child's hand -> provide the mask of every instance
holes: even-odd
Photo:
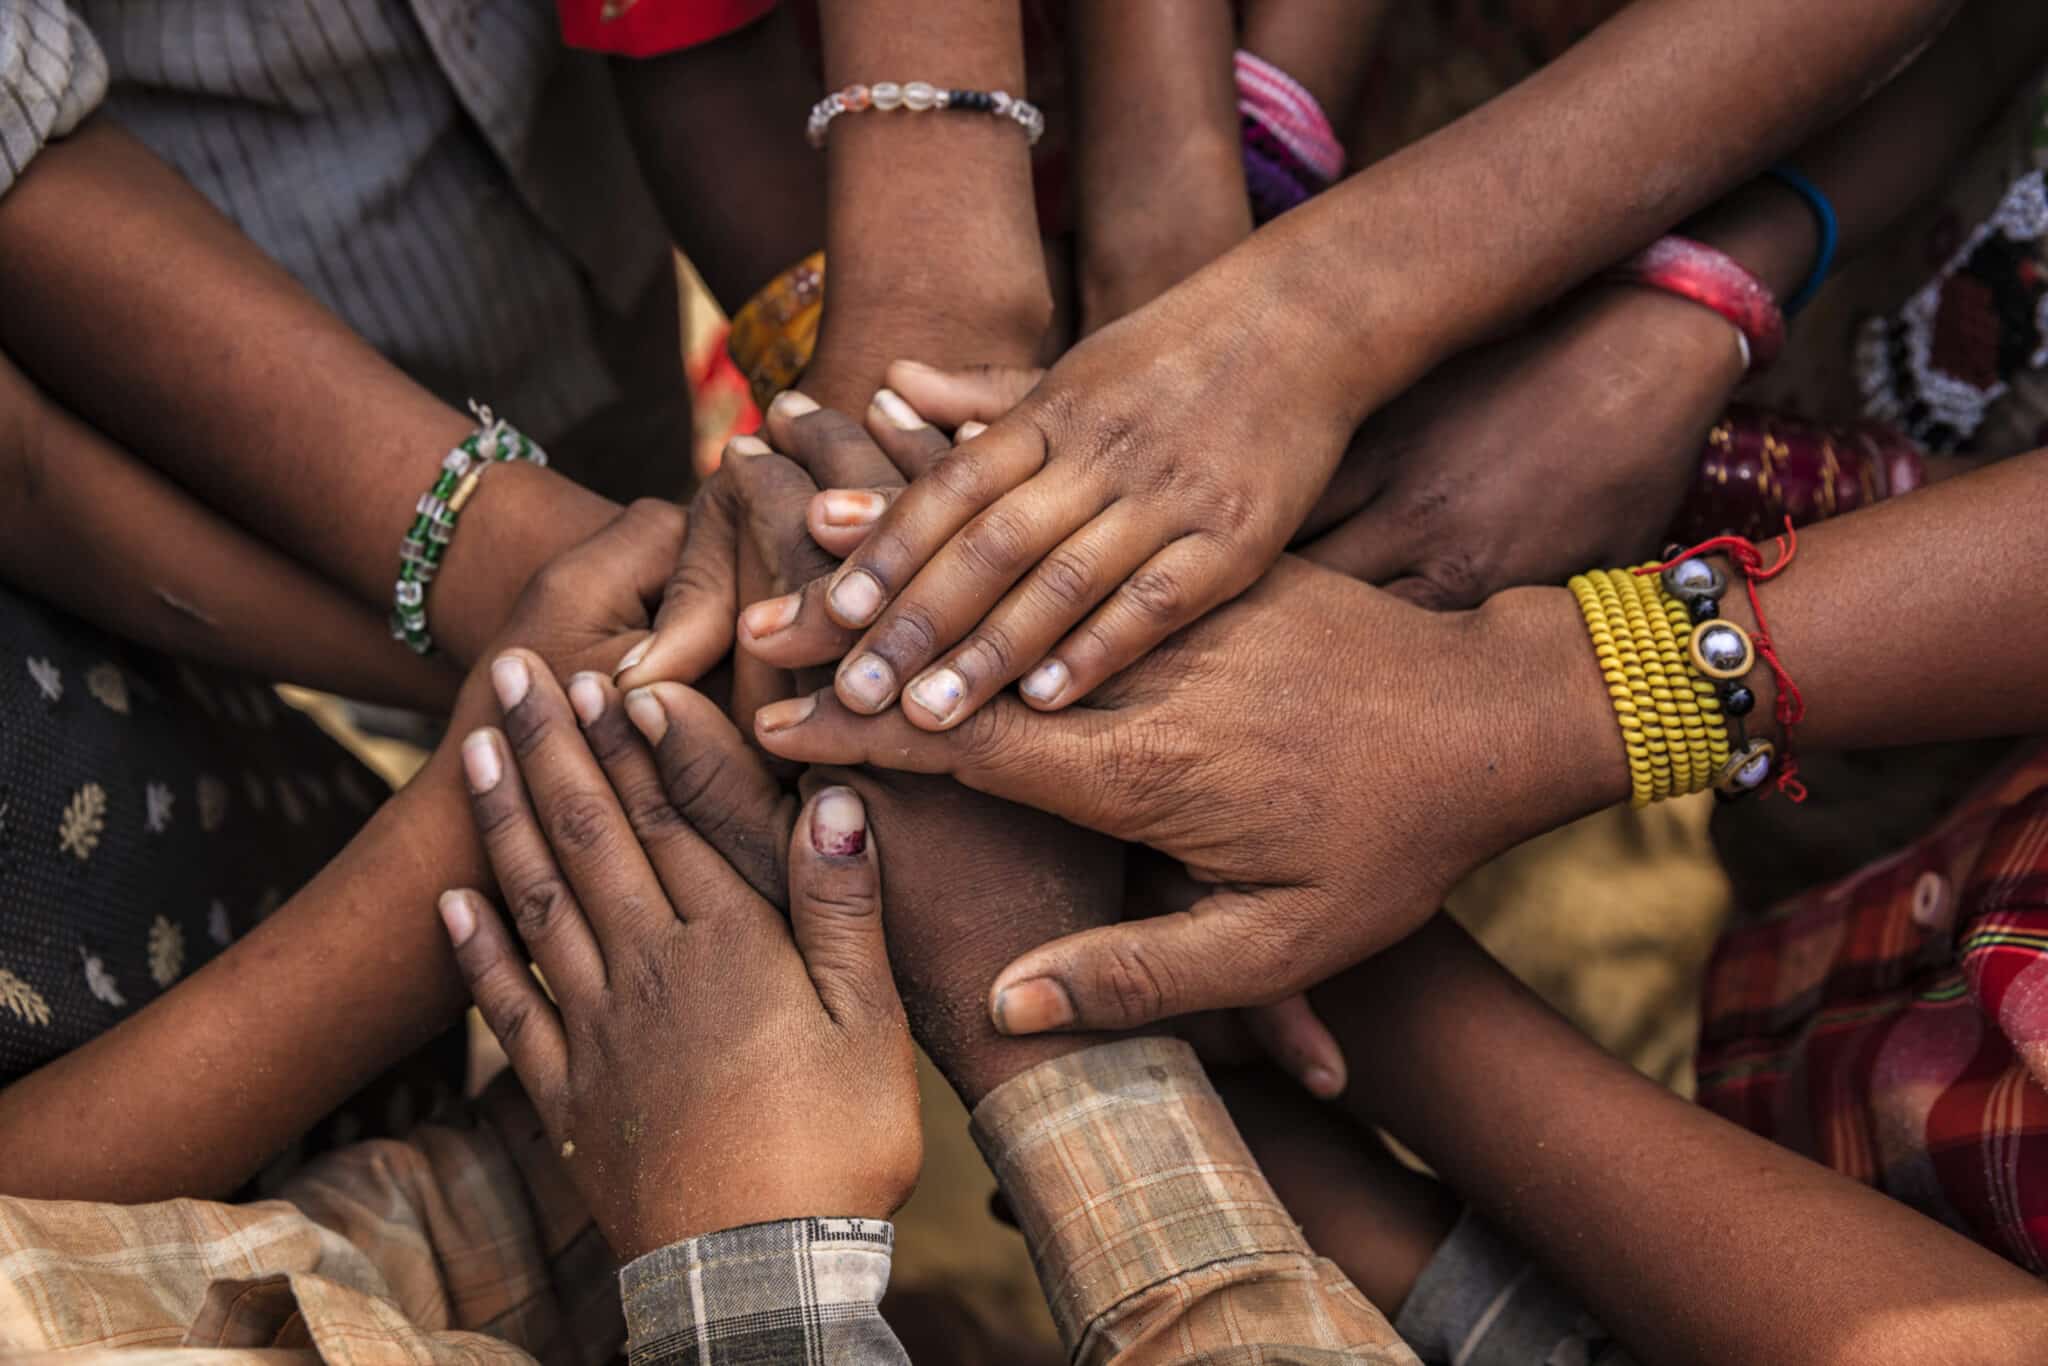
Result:
[[[912,1051],[883,941],[877,864],[860,798],[838,786],[816,793],[789,831],[789,808],[738,735],[708,700],[674,684],[633,694],[631,722],[619,694],[600,673],[578,674],[566,697],[538,656],[514,650],[491,666],[505,727],[473,732],[463,750],[475,816],[518,938],[479,893],[451,891],[441,905],[462,975],[520,1077],[599,1225],[621,1259],[721,1228],[805,1215],[889,1217],[916,1184],[922,1141]],[[756,889],[777,865],[769,845],[787,846],[789,921]],[[544,993],[527,966],[528,954],[548,982]]]
[[[1272,563],[1315,501],[1344,448],[1349,427],[1333,405],[1262,397],[1263,365],[1252,346],[1218,355],[1209,341],[1174,328],[1176,293],[1076,347],[1012,412],[941,460],[897,497],[831,581],[822,600],[839,626],[866,630],[838,670],[837,693],[853,711],[876,713],[904,694],[906,716],[927,730],[954,726],[1020,676],[1025,700],[1045,710],[1069,705],[1184,625],[1245,589]],[[890,377],[898,392],[931,387],[914,367],[898,366]]]

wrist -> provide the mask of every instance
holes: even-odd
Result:
[[[437,642],[465,666],[474,662],[502,630],[521,594],[537,570],[599,529],[618,511],[615,505],[552,470],[524,463],[505,463],[488,469],[463,515],[427,598],[428,619]]]

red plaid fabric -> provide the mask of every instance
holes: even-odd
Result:
[[[2048,865],[2048,746],[2039,746],[1998,774],[1918,844],[1843,881],[1789,902],[1726,933],[1708,970],[1698,1064],[1700,1101],[1719,1114],[1899,1198],[2039,1275],[2048,1273]]]

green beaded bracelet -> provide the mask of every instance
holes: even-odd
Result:
[[[471,400],[470,407],[480,426],[444,457],[438,477],[416,506],[416,516],[401,543],[401,564],[394,590],[394,607],[390,620],[392,636],[423,656],[435,648],[426,623],[425,596],[451,541],[462,509],[474,492],[485,469],[492,463],[524,461],[545,467],[549,461],[539,446],[493,413],[489,407]]]

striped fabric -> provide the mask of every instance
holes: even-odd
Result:
[[[68,135],[100,102],[106,90],[107,70],[99,49],[74,15],[56,0],[0,0],[0,196],[5,194],[46,142]]]
[[[1698,1069],[1700,1101],[1726,1117],[1897,1197],[2037,1274],[2048,1274],[2048,864],[2048,746],[2032,748],[1916,845],[1847,879],[1734,928],[1719,945],[1707,979]]]
[[[254,241],[378,349],[447,401],[485,396],[544,444],[622,395],[605,357],[630,339],[623,322],[669,262],[666,238],[627,144],[600,58],[563,50],[549,0],[73,0],[72,11],[98,39],[111,75],[110,112],[233,218]],[[58,0],[0,0],[0,35],[30,16],[61,12]]]

